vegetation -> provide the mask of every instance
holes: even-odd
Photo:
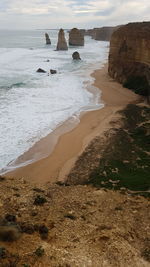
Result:
[[[105,150],[103,156],[100,160],[99,167],[94,170],[91,174],[88,183],[92,183],[94,186],[107,188],[112,189],[118,189],[125,188],[129,189],[133,191],[137,194],[141,194],[145,196],[150,196],[150,192],[146,192],[150,189],[150,136],[150,125],[149,121],[150,117],[150,108],[133,105],[129,104],[125,110],[121,112],[123,114],[123,118],[124,126],[116,131],[115,135],[112,138],[108,146]]]
[[[38,195],[35,197],[34,204],[35,205],[42,205],[47,202],[46,198],[42,196]]]
[[[148,95],[149,87],[148,82],[146,78],[147,77],[139,76],[129,76],[127,80],[123,85],[125,87],[132,90],[137,94],[141,95],[146,96]]]
[[[41,246],[37,248],[35,252],[35,253],[38,257],[42,257],[44,254],[44,250]]]

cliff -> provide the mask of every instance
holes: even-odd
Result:
[[[110,41],[112,33],[120,27],[121,26],[117,26],[115,27],[105,27],[90,29],[85,32],[85,35],[88,35],[92,37],[93,39],[103,41]]]
[[[150,22],[143,22],[141,23],[130,23],[126,25],[121,27],[112,34],[110,45],[109,62],[109,66],[108,71],[110,76],[126,86],[127,87],[142,95],[148,95],[148,99],[150,102]]]
[[[114,27],[104,27],[97,29],[95,29],[95,33],[94,38],[96,40],[106,41],[110,41],[112,33],[120,27],[121,26],[118,26]]]
[[[69,45],[76,46],[84,46],[84,35],[81,33],[84,32],[77,29],[78,28],[73,28],[69,33]]]

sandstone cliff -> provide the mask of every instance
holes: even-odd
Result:
[[[55,50],[68,50],[67,42],[66,41],[64,31],[65,30],[61,29],[60,30],[58,34],[58,38],[57,49]]]
[[[127,87],[134,90],[138,93],[144,95],[148,95],[149,100],[150,102],[150,22],[143,22],[141,23],[130,23],[126,25],[121,27],[113,33],[110,44],[109,63],[109,69],[108,69],[110,76],[114,78],[121,83],[122,83]]]
[[[84,36],[81,31],[76,28],[73,28],[69,33],[69,45],[76,46],[84,46]]]
[[[104,27],[97,29],[95,29],[95,33],[94,38],[95,40],[106,41],[110,41],[112,33],[120,27],[121,26],[118,26],[114,27]]]
[[[120,27],[121,26],[117,26],[115,27],[105,27],[90,29],[85,32],[85,35],[88,35],[92,37],[93,39],[103,41],[110,41],[112,33]]]

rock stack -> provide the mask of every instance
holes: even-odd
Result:
[[[66,41],[64,31],[65,30],[61,29],[60,30],[58,34],[58,41],[56,50],[68,50],[67,42]]]
[[[79,52],[75,51],[72,55],[73,60],[81,60]]]
[[[48,33],[45,33],[46,43],[46,45],[51,45],[51,41],[49,37]]]
[[[84,46],[84,36],[77,28],[73,28],[69,33],[69,45],[74,46]]]

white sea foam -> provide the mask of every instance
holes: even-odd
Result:
[[[88,76],[94,69],[96,64],[102,65],[106,61],[108,49],[107,47],[108,43],[104,42],[97,42],[87,37],[85,47],[78,49],[83,60],[79,62],[73,62],[71,58],[72,52],[77,49],[72,48],[65,52],[54,51],[54,44],[51,48],[44,47],[39,47],[40,45],[35,46],[33,50],[30,49],[30,42],[26,48],[23,48],[22,42],[19,47],[8,48],[4,47],[0,48],[0,65],[1,69],[0,78],[0,169],[6,167],[10,162],[15,160],[20,155],[26,151],[38,140],[54,130],[60,124],[75,114],[79,115],[82,110],[87,109],[93,109],[104,106],[99,100],[100,95],[98,91],[92,92],[86,89],[92,83],[93,79]],[[44,69],[49,73],[49,69],[57,69],[57,75],[48,75],[48,73],[40,74],[35,71],[40,67]],[[53,37],[56,44],[56,38],[53,32]],[[51,62],[46,62],[48,58]]]

